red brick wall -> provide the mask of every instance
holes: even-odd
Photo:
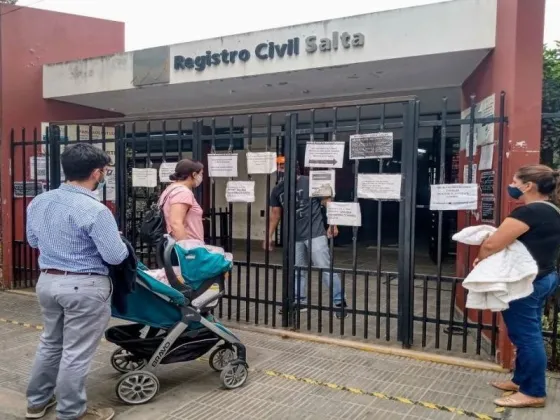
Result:
[[[506,93],[505,114],[509,119],[504,132],[501,213],[502,219],[510,213],[516,203],[507,196],[507,188],[517,168],[523,165],[539,162],[541,126],[542,78],[542,54],[544,26],[545,0],[498,0],[498,12],[496,48],[481,64],[463,85],[463,109],[470,107],[470,94],[476,94],[477,102],[494,93],[496,97],[496,116],[499,111],[499,98],[502,91]],[[498,361],[505,367],[510,367],[513,353],[504,324],[500,318],[499,323],[500,328]],[[465,246],[459,246],[457,261],[457,276],[467,275],[463,267],[469,267],[476,256],[477,250],[472,248],[468,254]],[[459,229],[466,225],[467,215],[462,211],[459,220]],[[496,145],[494,156],[494,170],[498,169],[498,150]],[[468,163],[464,152],[461,153],[460,168]],[[457,302],[463,303],[463,290],[459,290]],[[495,141],[498,141],[498,124],[495,128]],[[471,225],[478,224],[474,217],[470,218]],[[491,322],[490,314],[486,314],[485,322]],[[481,157],[478,151],[476,159]]]
[[[0,143],[1,213],[2,254],[4,286],[10,287],[12,276],[12,217],[11,210],[12,206],[10,172],[10,131],[13,127],[19,134],[24,127],[30,140],[35,127],[40,130],[40,123],[50,121],[95,118],[116,115],[105,111],[42,99],[42,68],[43,64],[80,59],[95,56],[112,54],[124,51],[124,23],[116,22],[16,6],[0,6],[1,53],[0,58]],[[22,218],[18,211],[17,217]]]

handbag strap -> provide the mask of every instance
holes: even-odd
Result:
[[[531,204],[542,203],[547,205],[552,208],[560,215],[560,209],[554,204],[548,201],[538,201],[534,202],[529,204]]]
[[[187,188],[180,185],[178,185],[173,188],[169,190],[165,197],[162,201],[161,205],[158,206],[162,212],[165,204],[169,198],[172,192],[177,189],[182,187],[185,188]]]

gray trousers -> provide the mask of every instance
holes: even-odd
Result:
[[[112,292],[111,280],[107,276],[65,275],[55,275],[42,273],[36,287],[37,294],[41,308],[44,328],[32,370],[27,392],[28,406],[33,408],[44,406],[56,393],[57,401],[57,418],[61,420],[75,419],[85,412],[87,403],[85,383],[93,357],[109,321],[111,315],[110,300]]]

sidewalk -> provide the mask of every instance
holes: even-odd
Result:
[[[110,367],[109,358],[116,346],[103,342],[93,363],[88,383],[88,397],[92,404],[113,406],[117,412],[116,420],[180,420],[205,418],[210,419],[378,419],[382,420],[415,419],[509,419],[538,420],[557,419],[560,412],[560,380],[549,379],[549,401],[545,410],[497,410],[491,400],[501,395],[486,385],[489,381],[507,377],[497,373],[476,371],[320,344],[285,339],[241,330],[239,334],[248,349],[248,360],[251,370],[248,383],[240,390],[228,391],[220,389],[219,375],[212,371],[205,360],[161,367],[158,373],[161,384],[160,394],[149,404],[136,407],[125,406],[116,398],[114,388],[119,375]],[[25,388],[40,333],[41,317],[34,297],[0,292],[0,420],[22,419],[25,409]],[[53,413],[45,419],[55,420]]]

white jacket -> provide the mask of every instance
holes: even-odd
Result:
[[[469,274],[463,282],[463,287],[469,291],[467,298],[466,307],[470,309],[484,309],[494,311],[502,311],[509,308],[509,302],[528,296],[533,292],[533,282],[538,272],[537,264],[524,245],[517,240],[501,251],[481,261]],[[453,240],[469,245],[481,245],[484,240],[497,230],[495,227],[487,225],[479,225],[465,228],[453,236]]]

